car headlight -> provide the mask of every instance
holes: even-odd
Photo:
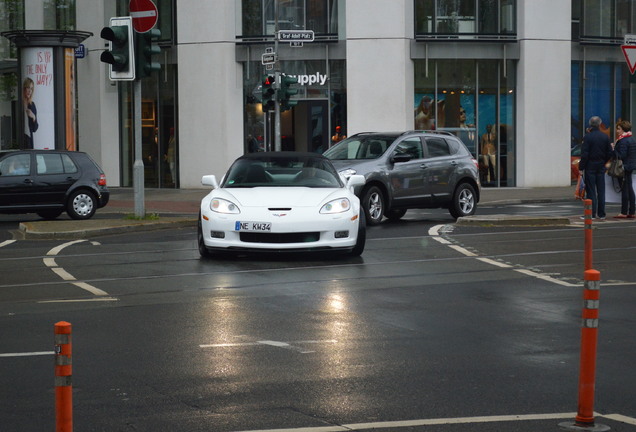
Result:
[[[217,198],[213,198],[210,203],[210,209],[215,212],[219,213],[230,214],[240,214],[239,208],[235,204],[230,201],[223,199]]]
[[[356,174],[356,170],[349,168],[351,169],[346,169],[338,172],[346,179],[348,179],[351,175],[355,175]]]
[[[346,198],[341,198],[339,199],[333,200],[323,205],[320,211],[321,214],[331,214],[340,213],[348,211],[351,207],[350,201]]]

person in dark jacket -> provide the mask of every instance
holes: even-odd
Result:
[[[613,155],[617,158],[622,160],[625,174],[622,182],[621,197],[621,213],[613,218],[622,219],[628,218],[631,219],[635,218],[636,199],[632,181],[632,174],[636,166],[636,141],[632,136],[632,127],[631,122],[623,120],[618,122],[616,127],[617,139],[616,143],[612,145],[613,149]]]
[[[592,200],[592,216],[602,220],[606,219],[605,204],[605,163],[611,158],[612,150],[611,142],[608,135],[600,131],[601,118],[597,116],[593,116],[589,120],[590,131],[584,135],[579,166],[580,173],[584,173],[587,198]]]

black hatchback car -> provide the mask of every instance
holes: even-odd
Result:
[[[109,193],[104,172],[92,159],[88,154],[82,152],[57,150],[9,150],[0,152],[0,213],[36,213],[44,219],[55,219],[65,210],[72,219],[90,219],[97,209],[105,206],[109,200]]]
[[[366,215],[367,225],[378,225],[384,216],[391,220],[398,220],[410,209],[437,208],[446,208],[454,218],[473,215],[480,197],[480,186],[477,162],[461,140],[449,132],[431,131],[408,131],[395,133],[369,132],[356,134],[340,142],[327,150],[324,154],[345,178],[354,174],[364,175],[366,182],[364,186],[356,188],[355,193],[359,196]]]

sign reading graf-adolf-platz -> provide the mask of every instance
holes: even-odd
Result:
[[[156,5],[150,0],[129,0],[129,10],[134,30],[139,33],[144,33],[149,31],[156,25],[158,17],[158,10]]]

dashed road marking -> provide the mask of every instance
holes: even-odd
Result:
[[[48,251],[47,257],[43,258],[43,263],[62,279],[62,280],[70,282],[77,287],[87,291],[96,296],[108,296],[108,293],[85,282],[79,282],[76,278],[61,267],[58,267],[54,257],[58,255],[64,248],[87,240],[81,239],[67,242],[55,247]],[[100,243],[94,242],[90,244],[97,245]]]

